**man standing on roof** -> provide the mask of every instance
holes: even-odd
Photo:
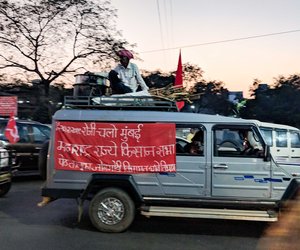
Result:
[[[133,57],[132,53],[130,51],[123,49],[118,52],[118,55],[120,59],[120,62],[114,70],[110,71],[109,76],[110,83],[112,90],[114,94],[123,94],[133,92],[137,92],[139,86],[137,85],[140,85],[142,90],[148,90],[149,88],[144,81],[142,77],[136,64],[129,62]]]

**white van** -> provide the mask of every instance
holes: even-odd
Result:
[[[165,105],[154,103],[151,109],[147,101],[147,107],[125,106],[111,108],[104,105],[74,104],[56,112],[53,118],[46,183],[42,190],[42,194],[48,201],[63,198],[74,198],[79,200],[79,218],[81,214],[83,202],[90,201],[89,216],[94,226],[99,230],[105,232],[120,232],[126,230],[131,224],[137,211],[146,216],[161,216],[226,219],[262,221],[276,221],[282,204],[295,194],[299,186],[300,167],[295,165],[281,164],[277,161],[280,155],[277,151],[278,147],[272,147],[267,132],[275,137],[280,128],[286,129],[288,146],[293,149],[300,133],[294,128],[248,120],[212,115],[164,111],[157,108],[166,109]],[[286,156],[286,162],[300,157],[299,150],[282,154]],[[197,131],[190,144],[184,137],[192,129]]]
[[[262,122],[258,122],[261,132],[267,144],[270,146],[271,152],[276,162],[279,164],[297,165],[300,166],[300,130],[296,128],[291,126]]]

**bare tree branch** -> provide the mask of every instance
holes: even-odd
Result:
[[[11,68],[18,68],[26,71],[34,77],[38,76],[42,83],[46,89],[46,94],[50,84],[66,74],[70,73],[74,73],[92,63],[96,62],[105,64],[113,59],[115,51],[119,48],[129,46],[128,42],[122,39],[115,27],[114,21],[116,17],[116,11],[107,0],[40,0],[32,1],[24,0],[24,2],[12,0],[7,0],[0,3],[0,50],[2,54],[0,57],[0,69]]]

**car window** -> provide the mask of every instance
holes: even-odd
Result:
[[[29,133],[28,129],[27,124],[25,124],[17,123],[17,128],[19,137],[19,141],[17,142],[23,143],[30,142]],[[7,121],[0,123],[0,140],[4,141],[8,141],[6,137],[5,136],[5,129],[7,125]]]
[[[204,154],[204,131],[202,127],[198,126],[199,127],[184,125],[177,125],[176,130],[176,154],[192,155],[197,156],[203,156]]]
[[[287,131],[285,130],[275,130],[276,138],[276,147],[287,147]]]
[[[21,143],[25,143],[30,142],[29,131],[28,125],[27,124],[23,124],[17,123],[17,127],[19,136],[19,141],[17,142]]]
[[[296,131],[292,131],[290,132],[291,140],[291,147],[294,148],[300,148],[300,133]]]
[[[48,140],[50,138],[51,128],[48,126],[40,125],[36,126],[48,137]]]
[[[36,124],[27,123],[23,123],[17,122],[17,126],[18,132],[20,138],[18,142],[21,143],[26,143],[31,142],[30,136],[32,136],[35,143],[41,143],[50,138],[50,136],[51,128],[48,126]],[[7,123],[7,121],[0,123],[0,140],[4,141],[8,141],[6,137],[5,136],[5,130]],[[32,127],[32,133],[30,128],[30,127]]]
[[[214,128],[214,156],[225,157],[261,157],[263,150],[262,143],[257,135],[251,128],[247,127],[243,128],[244,127],[236,127],[238,128],[230,127],[231,128],[226,127],[223,128],[219,126],[216,128]]]
[[[50,128],[45,126],[34,125],[32,126],[33,132],[33,139],[35,143],[41,143],[48,139],[49,139],[50,133]]]

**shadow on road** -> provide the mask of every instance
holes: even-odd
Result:
[[[188,234],[211,235],[227,236],[252,237],[257,238],[261,236],[263,232],[268,225],[268,223],[243,221],[225,220],[201,219],[172,218],[158,217],[146,218],[142,216],[138,216],[137,220],[135,221],[130,229],[132,231],[138,232],[143,231],[143,232],[160,233]]]
[[[19,171],[14,174],[13,178],[13,182],[18,182],[27,181],[25,182],[37,180],[42,180],[40,176],[38,171],[34,170],[30,171]]]
[[[199,235],[224,236],[249,237],[254,238],[260,238],[263,234],[264,230],[270,225],[265,222],[239,221],[229,220],[198,219],[175,218],[159,217],[155,217],[147,218],[141,215],[137,215],[132,225],[128,230],[128,232],[137,233],[143,233],[176,234],[194,235],[197,234]],[[83,230],[87,230],[98,231],[92,226],[88,216],[88,212],[85,208],[85,213],[80,224],[78,224],[78,228]],[[64,226],[71,226],[70,224]]]

